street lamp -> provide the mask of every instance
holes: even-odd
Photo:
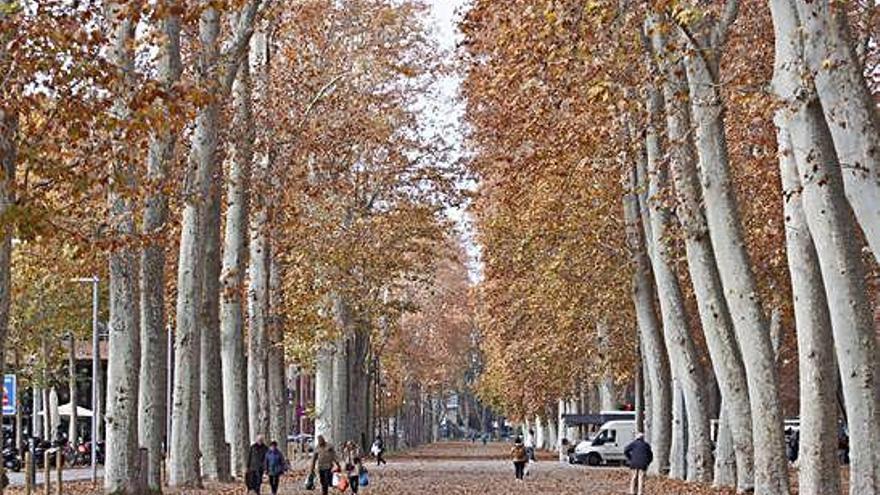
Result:
[[[100,371],[100,359],[98,319],[99,285],[99,279],[96,275],[88,278],[75,278],[70,281],[80,283],[88,283],[92,284],[92,370],[92,405],[91,428],[91,462],[92,474],[91,478],[93,484],[97,482],[97,443],[98,421],[98,404],[99,398],[98,383],[98,378]],[[71,407],[77,407],[73,403]]]

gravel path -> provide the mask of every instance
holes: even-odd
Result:
[[[524,482],[518,482],[514,479],[512,463],[507,460],[508,444],[491,444],[487,446],[468,443],[442,443],[424,447],[389,459],[389,465],[378,467],[368,464],[372,484],[361,494],[378,495],[406,495],[429,494],[456,495],[551,495],[622,495],[628,493],[628,469],[614,467],[591,468],[569,465],[547,457],[532,465],[530,474]],[[673,495],[719,493],[694,485],[685,486],[667,480],[649,479],[646,494],[666,494]],[[302,487],[303,476],[286,477],[282,491],[286,494],[305,493]],[[338,490],[330,493],[338,495]]]

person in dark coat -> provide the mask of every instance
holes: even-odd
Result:
[[[645,475],[647,469],[653,460],[653,453],[650,445],[644,439],[644,433],[636,433],[635,438],[630,444],[625,447],[624,454],[629,466],[632,471],[632,478],[630,488],[630,495],[643,495],[644,491]]]
[[[286,470],[286,461],[281,451],[279,450],[277,442],[272,441],[265,456],[266,462],[265,468],[269,481],[272,495],[277,495],[281,476],[283,475]]]
[[[264,475],[266,462],[266,456],[268,449],[264,442],[262,435],[258,435],[254,444],[251,445],[248,451],[246,476],[245,477],[246,485],[249,492],[260,493],[263,475]]]

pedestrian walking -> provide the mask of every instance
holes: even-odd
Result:
[[[523,481],[524,475],[524,470],[525,466],[528,461],[528,455],[522,439],[521,437],[517,437],[513,447],[511,450],[511,456],[514,466],[515,476],[517,481]]]
[[[336,452],[334,448],[322,435],[318,435],[315,449],[312,460],[311,471],[317,470],[319,480],[321,487],[322,495],[328,495],[329,489],[332,484],[333,478],[333,468],[336,467],[337,471],[341,471]]]
[[[266,460],[266,471],[269,481],[272,495],[277,495],[281,477],[287,469],[286,461],[282,453],[279,449],[277,441],[272,441],[270,444],[265,456]]]
[[[533,463],[535,460],[535,451],[536,445],[535,434],[534,430],[530,429],[527,437],[525,443],[528,461]]]
[[[357,465],[360,463],[360,447],[353,441],[348,441],[343,444],[341,451],[344,464],[344,474],[348,480],[348,484],[353,494],[358,494],[359,480]]]
[[[384,451],[385,453],[384,443],[381,435],[377,435],[371,447],[371,452],[376,458],[376,465],[378,466],[383,464],[387,464],[387,462],[384,458]]]
[[[653,460],[653,453],[650,445],[644,439],[644,434],[640,432],[635,434],[635,439],[625,447],[624,454],[632,473],[632,477],[629,491],[630,495],[643,495],[644,491],[645,478],[646,470]]]
[[[791,430],[787,436],[786,443],[786,455],[788,459],[791,464],[795,464],[798,458],[799,450],[799,430]]]
[[[261,490],[262,479],[264,474],[266,462],[266,455],[268,451],[268,447],[266,446],[262,435],[258,435],[254,444],[251,445],[248,451],[247,466],[245,478],[246,485],[249,492],[253,492],[259,494]]]

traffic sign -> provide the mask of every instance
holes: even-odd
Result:
[[[5,374],[3,384],[2,409],[2,415],[7,416],[15,415],[16,413],[17,382],[16,375],[12,374]]]

